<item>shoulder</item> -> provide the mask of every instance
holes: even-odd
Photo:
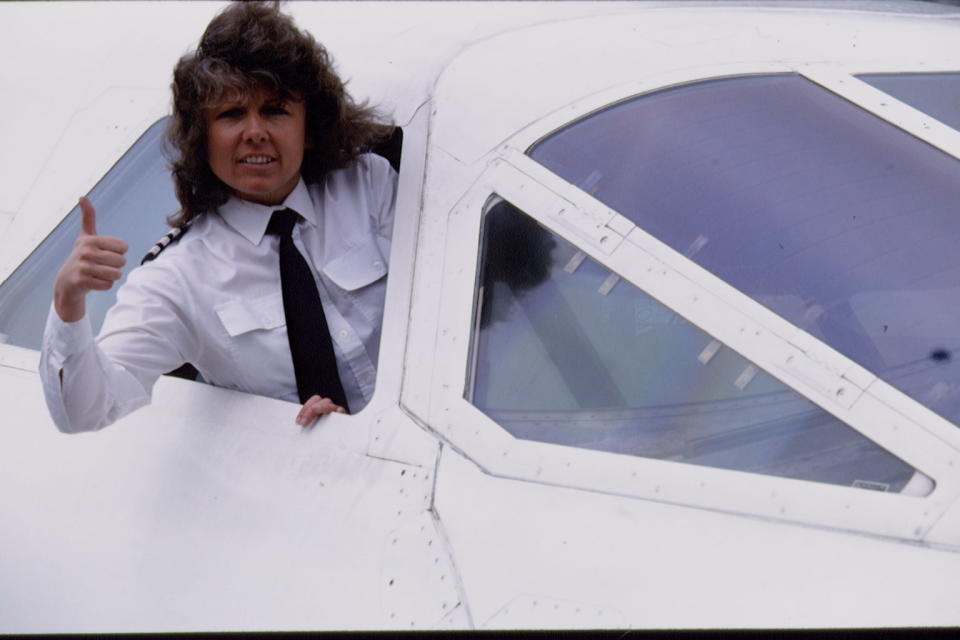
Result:
[[[155,259],[145,262],[131,270],[123,284],[117,291],[117,304],[129,303],[145,306],[161,299],[170,300],[178,300],[184,297],[184,283],[183,270],[175,258],[177,252],[177,243],[163,250],[161,255]]]
[[[171,229],[153,244],[140,261],[140,266],[146,266],[156,262],[163,264],[169,264],[188,255],[192,252],[199,250],[206,236],[218,233],[219,216],[215,213],[208,213],[193,219],[187,223]]]
[[[193,272],[197,262],[203,262],[207,244],[207,236],[217,233],[219,215],[213,214],[205,214],[192,220],[190,224],[171,229],[154,244],[140,262],[140,266],[131,272],[131,278],[136,274],[135,280],[142,282],[167,281],[177,281],[180,285],[186,279],[185,275]]]
[[[365,153],[359,155],[354,162],[354,166],[358,167],[358,169],[370,175],[385,178],[395,178],[397,173],[390,164],[388,160],[382,156],[372,153]]]
[[[367,220],[366,226],[371,229],[381,229],[392,218],[397,185],[397,175],[386,159],[372,154],[362,154],[345,167],[328,173],[322,181],[310,184],[308,188],[315,210],[319,212],[327,225],[335,224],[334,231],[343,235],[345,226],[355,229],[361,220]]]
[[[378,155],[370,153],[359,154],[348,166],[329,172],[321,184],[321,188],[334,190],[347,188],[378,191],[385,185],[390,186],[395,185],[397,178],[397,173],[386,159]]]
[[[169,247],[178,242],[184,234],[190,229],[192,221],[171,229],[153,244],[140,261],[140,265],[142,266],[153,261],[163,252]]]

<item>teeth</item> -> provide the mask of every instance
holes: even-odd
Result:
[[[270,162],[273,158],[266,156],[251,156],[245,158],[241,160],[242,163],[263,164]]]

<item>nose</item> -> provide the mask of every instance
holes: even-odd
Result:
[[[266,141],[267,135],[265,124],[259,114],[254,112],[249,114],[244,123],[243,136],[245,142],[258,143]]]

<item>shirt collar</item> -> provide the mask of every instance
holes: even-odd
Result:
[[[301,177],[294,189],[280,205],[264,205],[248,201],[232,196],[224,205],[219,208],[219,214],[231,227],[253,244],[258,245],[264,236],[271,216],[274,211],[289,208],[301,215],[309,224],[316,226],[317,222],[313,204],[306,186]]]

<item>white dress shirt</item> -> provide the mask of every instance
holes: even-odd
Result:
[[[55,422],[62,431],[81,431],[101,428],[150,401],[152,387],[159,376],[189,361],[209,384],[299,402],[286,327],[279,276],[278,236],[264,234],[273,211],[289,207],[303,216],[294,229],[293,240],[313,270],[330,331],[346,398],[353,413],[368,404],[374,388],[392,227],[397,175],[384,158],[366,153],[351,166],[329,173],[322,184],[306,186],[302,179],[281,205],[267,206],[232,198],[216,212],[200,216],[185,235],[152,261],[133,270],[117,293],[117,303],[108,311],[99,336],[94,340],[88,318],[65,324],[51,307],[43,341],[40,369],[47,405]]]

